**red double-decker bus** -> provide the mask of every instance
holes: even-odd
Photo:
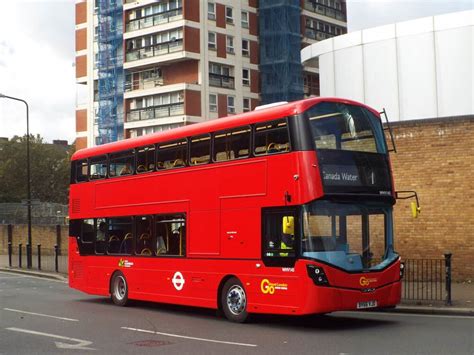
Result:
[[[72,157],[70,202],[69,286],[90,294],[108,296],[118,305],[125,305],[129,299],[142,300],[219,309],[232,321],[243,322],[250,313],[265,313],[299,315],[392,306],[400,302],[401,258],[394,250],[392,209],[395,197],[387,146],[379,113],[361,103],[335,98],[313,98],[78,151]]]

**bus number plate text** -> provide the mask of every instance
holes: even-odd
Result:
[[[358,302],[357,305],[357,309],[363,309],[377,307],[377,301],[373,300],[374,301]]]

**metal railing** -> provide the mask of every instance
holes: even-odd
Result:
[[[309,11],[321,14],[328,17],[334,18],[340,21],[346,22],[346,17],[344,13],[340,10],[330,7],[324,5],[319,3],[316,1],[312,1],[306,0],[304,3],[304,9],[308,10]]]
[[[127,122],[131,122],[159,118],[180,115],[184,114],[184,102],[171,104],[149,107],[141,109],[131,111],[127,113]]]
[[[130,20],[126,25],[126,31],[133,31],[150,27],[165,23],[171,22],[177,20],[182,19],[183,10],[181,7],[176,9],[168,10],[168,11],[150,15],[136,19]]]
[[[129,62],[152,57],[159,56],[183,50],[183,39],[177,39],[175,40],[146,47],[135,50],[127,51],[126,56],[126,61]]]
[[[127,92],[131,91],[138,90],[153,88],[159,86],[163,86],[164,82],[162,77],[155,77],[157,78],[144,79],[140,79],[129,81],[125,83],[125,91]]]
[[[36,255],[32,255],[32,269],[55,272],[67,273],[67,255],[61,255],[60,249],[58,245],[54,245],[53,249],[49,248],[49,249],[42,248],[41,244],[37,244],[36,251]],[[24,251],[30,246],[23,247],[25,246],[21,243],[15,246],[10,241],[8,244],[8,264],[10,268],[17,267],[22,269],[25,265],[24,263],[25,255]]]
[[[209,85],[218,87],[234,89],[235,87],[235,78],[231,76],[222,75],[211,73],[209,73]]]
[[[404,267],[403,288],[402,298],[406,300],[414,300],[445,301],[446,305],[451,305],[452,301],[451,288],[451,260],[452,254],[444,254],[444,259],[407,259],[403,260]]]

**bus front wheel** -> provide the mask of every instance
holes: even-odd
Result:
[[[121,306],[125,306],[128,301],[128,285],[125,277],[122,272],[118,271],[114,275],[112,279],[111,286],[111,298],[114,304]]]
[[[248,317],[247,306],[247,298],[245,290],[240,281],[236,278],[231,278],[227,280],[223,287],[221,295],[221,304],[224,314],[228,320],[239,323],[242,323],[246,321]]]

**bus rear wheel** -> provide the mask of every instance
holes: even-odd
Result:
[[[119,306],[125,306],[128,301],[128,285],[125,277],[122,272],[118,271],[114,275],[111,282],[111,298],[113,303]]]
[[[247,306],[247,298],[245,290],[240,281],[236,278],[231,278],[227,280],[223,287],[221,295],[221,302],[222,310],[227,319],[233,322],[242,323],[246,321],[248,317]]]

